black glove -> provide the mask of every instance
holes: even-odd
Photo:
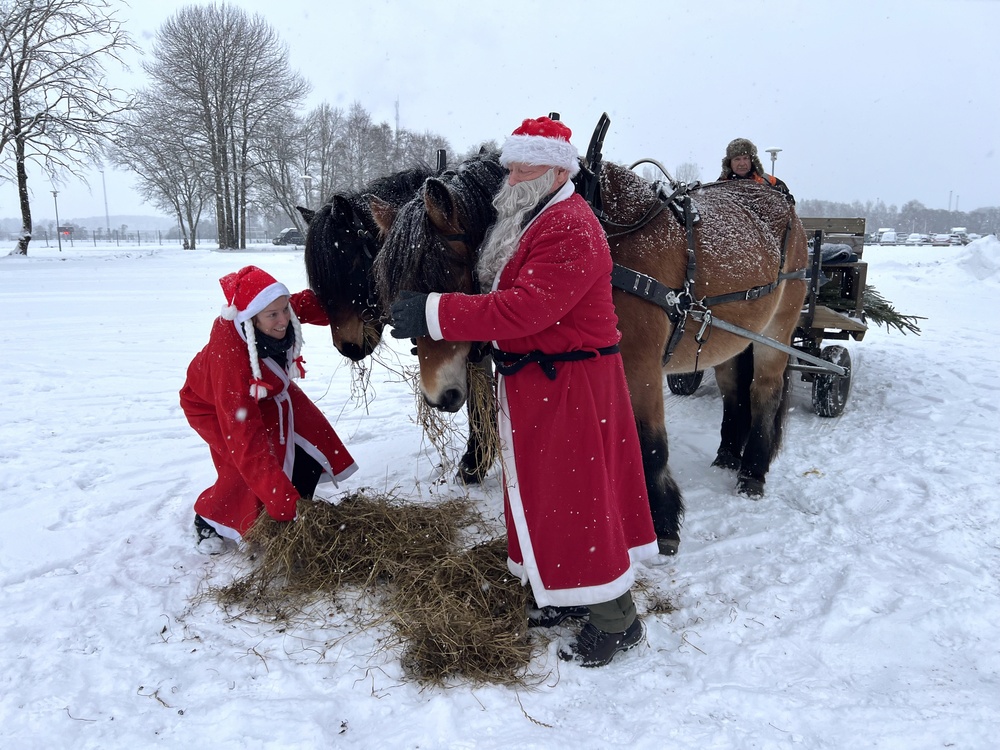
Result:
[[[396,339],[414,338],[427,335],[428,331],[425,309],[427,294],[404,290],[400,292],[399,296],[391,306],[392,329],[391,334]]]

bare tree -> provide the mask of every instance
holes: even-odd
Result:
[[[213,197],[210,181],[210,170],[205,169],[206,157],[205,143],[196,137],[178,137],[177,133],[186,133],[193,129],[190,118],[145,93],[140,96],[136,109],[122,125],[117,146],[109,151],[113,163],[137,173],[139,194],[159,208],[177,218],[185,249],[195,247],[201,215]]]
[[[343,165],[339,163],[337,156],[339,144],[345,133],[346,119],[342,110],[323,103],[307,116],[305,126],[311,137],[309,144],[310,148],[306,166],[313,177],[318,203],[324,203],[337,191],[346,187],[343,177]]]
[[[14,254],[26,255],[32,232],[31,204],[28,187],[27,163],[38,163],[56,185],[64,172],[80,177],[84,165],[98,157],[101,147],[114,137],[113,118],[130,108],[130,100],[124,91],[108,86],[104,66],[112,60],[124,65],[122,54],[136,48],[116,17],[110,0],[0,0],[0,158],[0,179],[13,181],[17,186],[23,226]],[[5,157],[12,150],[12,161]]]
[[[294,117],[294,112],[308,91],[308,84],[289,68],[287,47],[260,15],[249,16],[238,7],[222,5],[184,7],[159,29],[153,48],[153,61],[144,67],[154,81],[154,93],[191,118],[196,128],[194,135],[205,142],[211,165],[220,248],[245,248],[247,209],[260,141],[275,131],[274,122]]]
[[[251,191],[251,200],[270,218],[284,217],[300,230],[305,229],[304,220],[296,209],[297,205],[311,206],[312,181],[316,178],[308,171],[313,137],[309,128],[296,118],[271,121],[265,139],[260,140],[254,151],[255,189]]]
[[[680,164],[677,168],[677,173],[674,178],[680,182],[691,184],[700,181],[700,170],[697,164],[689,162],[685,162]]]

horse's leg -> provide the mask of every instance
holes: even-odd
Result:
[[[466,450],[460,461],[457,478],[467,484],[476,484],[481,483],[495,462],[497,455],[497,424],[496,403],[492,395],[493,374],[492,369],[492,358],[485,357],[470,368],[469,396],[466,404],[469,428],[469,432]]]
[[[679,530],[684,511],[681,493],[668,468],[668,446],[664,415],[663,351],[669,332],[669,320],[663,312],[636,297],[615,290],[615,302],[622,338],[619,344],[640,444],[646,488],[660,553],[666,555],[676,554],[679,546]]]
[[[647,358],[649,362],[637,363],[633,360],[627,361],[627,373],[632,406],[635,418],[642,456],[643,468],[653,524],[661,554],[670,555],[676,554],[679,546],[679,530],[684,510],[681,493],[669,470],[668,461],[668,443],[664,417],[663,378],[658,359]]]
[[[674,555],[679,550],[679,530],[684,511],[681,493],[669,470],[667,434],[661,414],[660,419],[654,423],[636,417],[637,429],[642,453],[643,467],[652,519],[660,553],[666,555]]]
[[[713,466],[734,470],[739,469],[751,426],[751,414],[750,385],[753,378],[753,347],[749,346],[744,351],[715,367],[715,376],[723,398],[723,414],[720,445]]]
[[[740,466],[737,487],[739,493],[752,497],[761,497],[764,492],[765,479],[771,463],[780,448],[784,421],[787,411],[790,380],[787,373],[787,355],[773,348],[761,346],[756,348],[754,355],[753,379],[750,388],[750,395],[752,416],[749,431]]]

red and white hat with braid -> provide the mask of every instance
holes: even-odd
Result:
[[[291,296],[286,286],[276,280],[270,274],[255,266],[246,266],[238,271],[224,276],[219,280],[227,301],[220,314],[224,319],[233,321],[238,333],[246,340],[253,377],[250,382],[250,395],[258,400],[266,396],[270,386],[263,380],[257,351],[255,328],[252,319],[278,298]],[[290,378],[304,377],[301,354],[302,340],[301,325],[294,312],[290,309],[292,326],[295,340],[288,354],[288,365],[286,370]]]

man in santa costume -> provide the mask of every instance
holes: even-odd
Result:
[[[248,266],[219,280],[227,303],[213,325],[208,344],[191,361],[179,401],[190,424],[208,444],[219,477],[214,485],[201,493],[194,506],[199,549],[208,552],[220,551],[223,537],[238,540],[250,529],[262,510],[277,521],[293,521],[299,497],[311,497],[319,481],[338,481],[356,472],[356,464],[329,422],[292,379],[304,376],[301,322],[329,325],[328,318],[311,289],[292,295],[286,287],[260,268]]]
[[[587,666],[600,666],[645,639],[631,596],[635,562],[659,554],[643,476],[641,452],[618,344],[620,338],[611,292],[612,261],[605,235],[588,204],[575,192],[571,179],[580,169],[578,153],[570,141],[571,131],[562,122],[543,117],[525,120],[504,143],[500,159],[510,176],[494,200],[499,217],[483,246],[477,268],[483,288],[493,290],[483,295],[402,293],[392,308],[393,336],[403,338],[428,335],[437,340],[492,341],[498,369],[499,426],[502,446],[509,569],[531,588],[538,608],[530,619],[533,625],[553,625],[569,617],[589,618],[575,641],[559,655]]]

